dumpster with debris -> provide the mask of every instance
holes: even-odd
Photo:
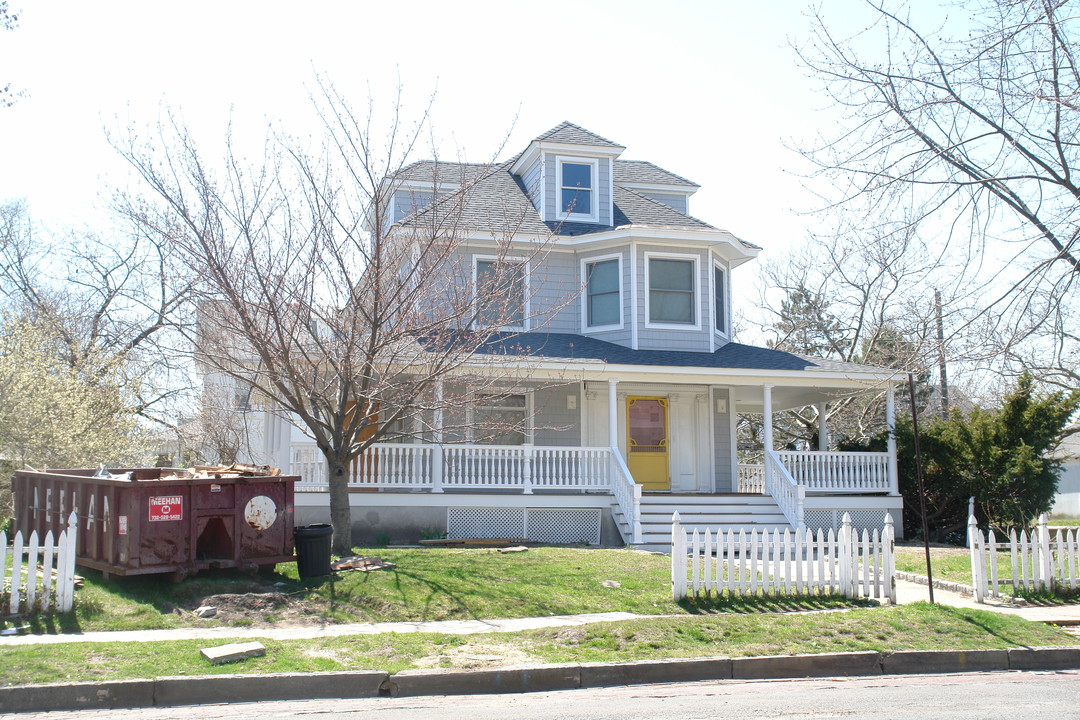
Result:
[[[107,577],[169,572],[178,580],[202,569],[236,567],[249,570],[293,560],[294,476],[279,476],[275,468],[235,465],[222,467],[114,469],[106,472],[84,469],[15,472],[12,482],[16,515],[15,528],[27,535],[36,529],[41,537],[50,530],[57,533],[68,514],[75,509],[78,518],[77,565],[101,570]]]

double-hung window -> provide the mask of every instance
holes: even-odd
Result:
[[[590,328],[620,325],[622,312],[620,290],[620,261],[616,258],[585,262],[586,284],[586,326]]]
[[[648,262],[649,294],[649,322],[653,324],[696,325],[696,299],[695,274],[696,262],[692,259],[678,259],[662,257],[649,257]]]
[[[570,220],[597,222],[599,217],[597,192],[598,176],[598,161],[585,159],[559,158],[557,162],[558,170],[558,207],[560,215]]]
[[[714,295],[713,299],[714,311],[714,327],[717,332],[727,335],[726,288],[726,275],[724,269],[719,265],[714,265],[713,269],[714,275],[713,291]]]
[[[477,323],[485,326],[524,329],[526,318],[526,264],[524,260],[504,259],[489,259],[477,258],[475,266],[475,293]]]
[[[522,445],[526,442],[527,432],[527,398],[523,393],[509,395],[477,395],[473,410],[472,425],[473,437],[482,444],[505,445]]]

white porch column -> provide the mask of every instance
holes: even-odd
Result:
[[[433,413],[433,433],[432,437],[434,446],[432,449],[431,466],[432,493],[443,493],[444,454],[442,444],[444,440],[443,410],[444,390],[442,379],[436,380],[434,388],[435,396],[435,407]]]
[[[612,379],[608,379],[608,445],[616,452],[619,446],[618,439],[618,423],[617,386],[618,380]]]
[[[828,451],[828,433],[826,412],[827,410],[827,402],[819,402],[817,405],[818,421],[819,451]]]
[[[895,496],[899,495],[896,444],[895,402],[893,385],[890,383],[887,388],[886,397],[886,416],[889,486],[891,495]]]
[[[772,399],[771,390],[773,386],[767,384],[763,386],[763,445],[766,452],[773,450],[773,429],[772,406]]]

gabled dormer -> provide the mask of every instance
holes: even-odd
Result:
[[[531,201],[545,223],[580,223],[608,226],[614,225],[613,191],[615,159],[624,151],[624,147],[569,122],[563,122],[532,141],[526,150],[512,164],[509,172],[521,178]]]

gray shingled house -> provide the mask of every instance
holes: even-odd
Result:
[[[567,121],[538,137],[511,160],[500,164],[416,163],[400,172],[391,209],[392,229],[406,230],[444,197],[444,179],[453,176],[473,187],[460,213],[474,235],[468,260],[478,281],[488,270],[497,227],[514,214],[514,242],[545,239],[551,245],[542,262],[522,263],[506,342],[490,342],[488,351],[525,357],[538,389],[502,398],[494,410],[509,418],[520,412],[524,429],[478,443],[435,432],[403,442],[378,444],[368,451],[368,471],[356,476],[353,515],[358,538],[369,540],[383,532],[395,540],[415,539],[423,533],[661,547],[667,542],[672,512],[679,509],[685,525],[835,528],[847,511],[857,527],[881,527],[886,513],[901,517],[894,446],[886,453],[829,452],[827,427],[821,422],[819,450],[781,451],[773,448],[772,415],[780,410],[817,405],[824,420],[826,404],[851,394],[885,393],[888,423],[893,421],[893,371],[823,360],[731,342],[733,270],[756,257],[761,248],[690,216],[690,200],[700,186],[648,162],[620,159],[625,148]],[[297,523],[327,519],[328,502],[320,456],[309,441],[268,415],[267,454],[306,479],[296,487]],[[764,415],[764,463],[741,463],[736,448],[736,422],[743,412]]]

